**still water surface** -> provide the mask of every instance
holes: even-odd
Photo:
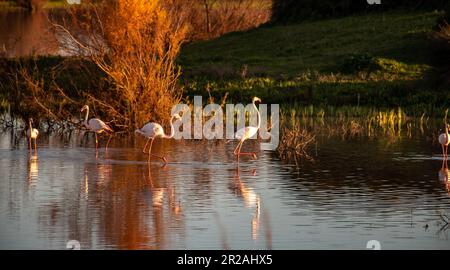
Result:
[[[154,145],[155,154],[164,152],[170,163],[164,167],[157,161],[148,166],[145,155],[141,151],[144,141],[138,138],[118,139],[112,142],[107,153],[102,149],[96,154],[93,137],[87,137],[77,134],[69,138],[56,135],[39,137],[37,157],[29,154],[26,142],[19,133],[3,132],[0,137],[0,249],[65,249],[67,241],[74,239],[80,241],[82,249],[365,249],[367,241],[374,239],[380,241],[382,249],[450,249],[448,230],[443,229],[439,211],[450,214],[450,198],[447,185],[448,171],[441,169],[441,158],[438,146],[433,146],[424,135],[398,138],[394,141],[382,138],[359,138],[344,140],[337,137],[319,136],[313,162],[305,162],[300,169],[283,163],[271,152],[259,151],[257,161],[244,156],[238,166],[232,153],[234,145],[221,142],[161,140]],[[259,143],[252,140],[244,148],[258,150]]]

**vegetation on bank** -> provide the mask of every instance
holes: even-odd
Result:
[[[371,54],[375,57],[389,59],[410,66],[419,66],[424,67],[430,64],[430,53],[427,36],[432,31],[437,19],[444,14],[437,12],[417,12],[407,13],[400,11],[386,13],[352,16],[341,18],[307,22],[298,24],[266,26],[245,32],[239,32],[228,34],[214,40],[190,44],[183,49],[179,59],[186,77],[202,77],[222,79],[239,76],[242,70],[246,69],[246,77],[255,77],[268,76],[278,78],[291,78],[297,76],[306,71],[317,71],[323,73],[337,73],[342,71],[342,66],[346,60],[355,55]],[[410,75],[406,73],[399,75]]]
[[[227,102],[248,102],[252,96],[260,96],[265,103],[278,103],[287,106],[313,106],[319,111],[333,114],[329,107],[375,107],[388,109],[402,107],[408,115],[422,116],[424,114],[441,116],[449,105],[450,96],[445,79],[450,77],[445,75],[448,53],[447,42],[450,38],[447,28],[440,32],[435,23],[444,13],[419,11],[407,12],[398,10],[385,12],[285,25],[268,25],[244,32],[231,33],[213,40],[189,43],[183,47],[177,62],[181,67],[182,75],[180,84],[185,98],[200,95],[220,100],[227,95]],[[32,59],[2,59],[0,65],[0,74],[9,74],[1,81],[3,99],[14,99],[27,91],[26,80],[20,79],[21,73],[17,71],[24,68],[34,79],[42,82],[43,93],[59,93],[59,87],[70,97],[80,103],[98,92],[108,93],[114,82],[105,80],[107,74],[85,59],[42,56]]]
[[[272,0],[168,0],[162,1],[177,13],[175,17],[184,23],[189,25],[188,32],[185,38],[188,42],[192,41],[205,40],[216,38],[228,32],[243,31],[255,28],[262,24],[266,23],[271,19]],[[75,5],[71,5],[65,0],[0,0],[0,11],[22,11],[29,12],[41,10],[61,11],[70,11]],[[103,1],[80,0],[80,3],[84,4],[95,3],[97,5]],[[62,13],[63,16],[71,15]],[[114,1],[109,2],[114,4]]]

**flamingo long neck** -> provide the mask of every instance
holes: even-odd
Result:
[[[88,125],[88,121],[89,111],[89,107],[86,108],[85,119],[84,124],[85,124],[87,128]]]
[[[446,124],[445,128],[445,132],[447,143],[448,143],[450,138],[449,137],[448,127],[449,128]]]
[[[253,104],[253,105],[257,112],[257,118],[258,116],[257,121],[257,127],[259,130],[261,123],[261,118],[260,113],[254,101]]]
[[[30,119],[29,121],[29,125],[30,135],[32,131],[32,124]]]
[[[175,133],[175,131],[173,125],[173,118],[175,117],[172,117],[170,121],[170,127],[171,131],[169,135],[166,134],[165,133],[163,137],[165,138],[169,138],[168,139],[173,137]]]

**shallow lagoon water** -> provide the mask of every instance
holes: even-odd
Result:
[[[430,143],[425,134],[398,138],[394,141],[387,138],[370,138],[362,137],[346,140],[336,137],[318,136],[313,162],[304,162],[299,169],[282,162],[271,151],[259,151],[259,144],[256,140],[245,144],[246,149],[258,151],[258,160],[243,157],[238,165],[232,153],[235,144],[226,144],[222,141],[156,140],[153,151],[165,154],[170,163],[164,166],[156,160],[149,166],[146,155],[141,152],[144,142],[142,138],[114,139],[107,153],[101,148],[96,155],[93,136],[74,135],[70,138],[44,134],[38,139],[38,157],[29,154],[26,141],[19,133],[2,132],[0,138],[0,249],[65,249],[68,240],[79,240],[82,249],[366,249],[367,240],[379,240],[382,249],[450,249],[448,230],[442,228],[439,212],[450,214],[450,194],[446,182],[449,172],[441,170],[442,160],[439,147]]]

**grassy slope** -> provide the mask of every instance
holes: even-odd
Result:
[[[336,69],[342,59],[349,54],[369,52],[375,56],[392,59],[409,64],[428,64],[427,44],[425,34],[431,30],[440,14],[436,13],[409,13],[405,14],[397,11],[384,14],[376,14],[356,16],[284,26],[263,27],[243,33],[231,33],[215,40],[187,45],[180,58],[187,74],[195,74],[213,66],[226,69],[232,68],[239,69],[245,64],[249,66],[249,70],[256,69],[270,76],[276,76],[285,75],[289,77],[294,76],[307,70],[328,71]]]
[[[428,47],[427,35],[432,29],[441,14],[437,12],[411,12],[393,11],[383,14],[362,15],[289,25],[268,26],[241,33],[231,33],[214,40],[190,44],[183,48],[179,61],[183,68],[185,89],[186,96],[201,95],[206,96],[210,95],[218,101],[226,94],[233,101],[245,101],[255,94],[261,97],[268,103],[297,103],[305,105],[331,106],[364,105],[388,108],[401,106],[409,113],[420,114],[424,112],[432,114],[441,113],[443,108],[450,106],[450,93],[437,93],[431,84],[421,79],[430,68],[430,51]],[[342,62],[352,54],[363,54],[368,53],[378,59],[388,63],[387,67],[372,73],[357,72],[343,73]],[[248,71],[245,77],[240,76],[243,65],[248,65]]]

